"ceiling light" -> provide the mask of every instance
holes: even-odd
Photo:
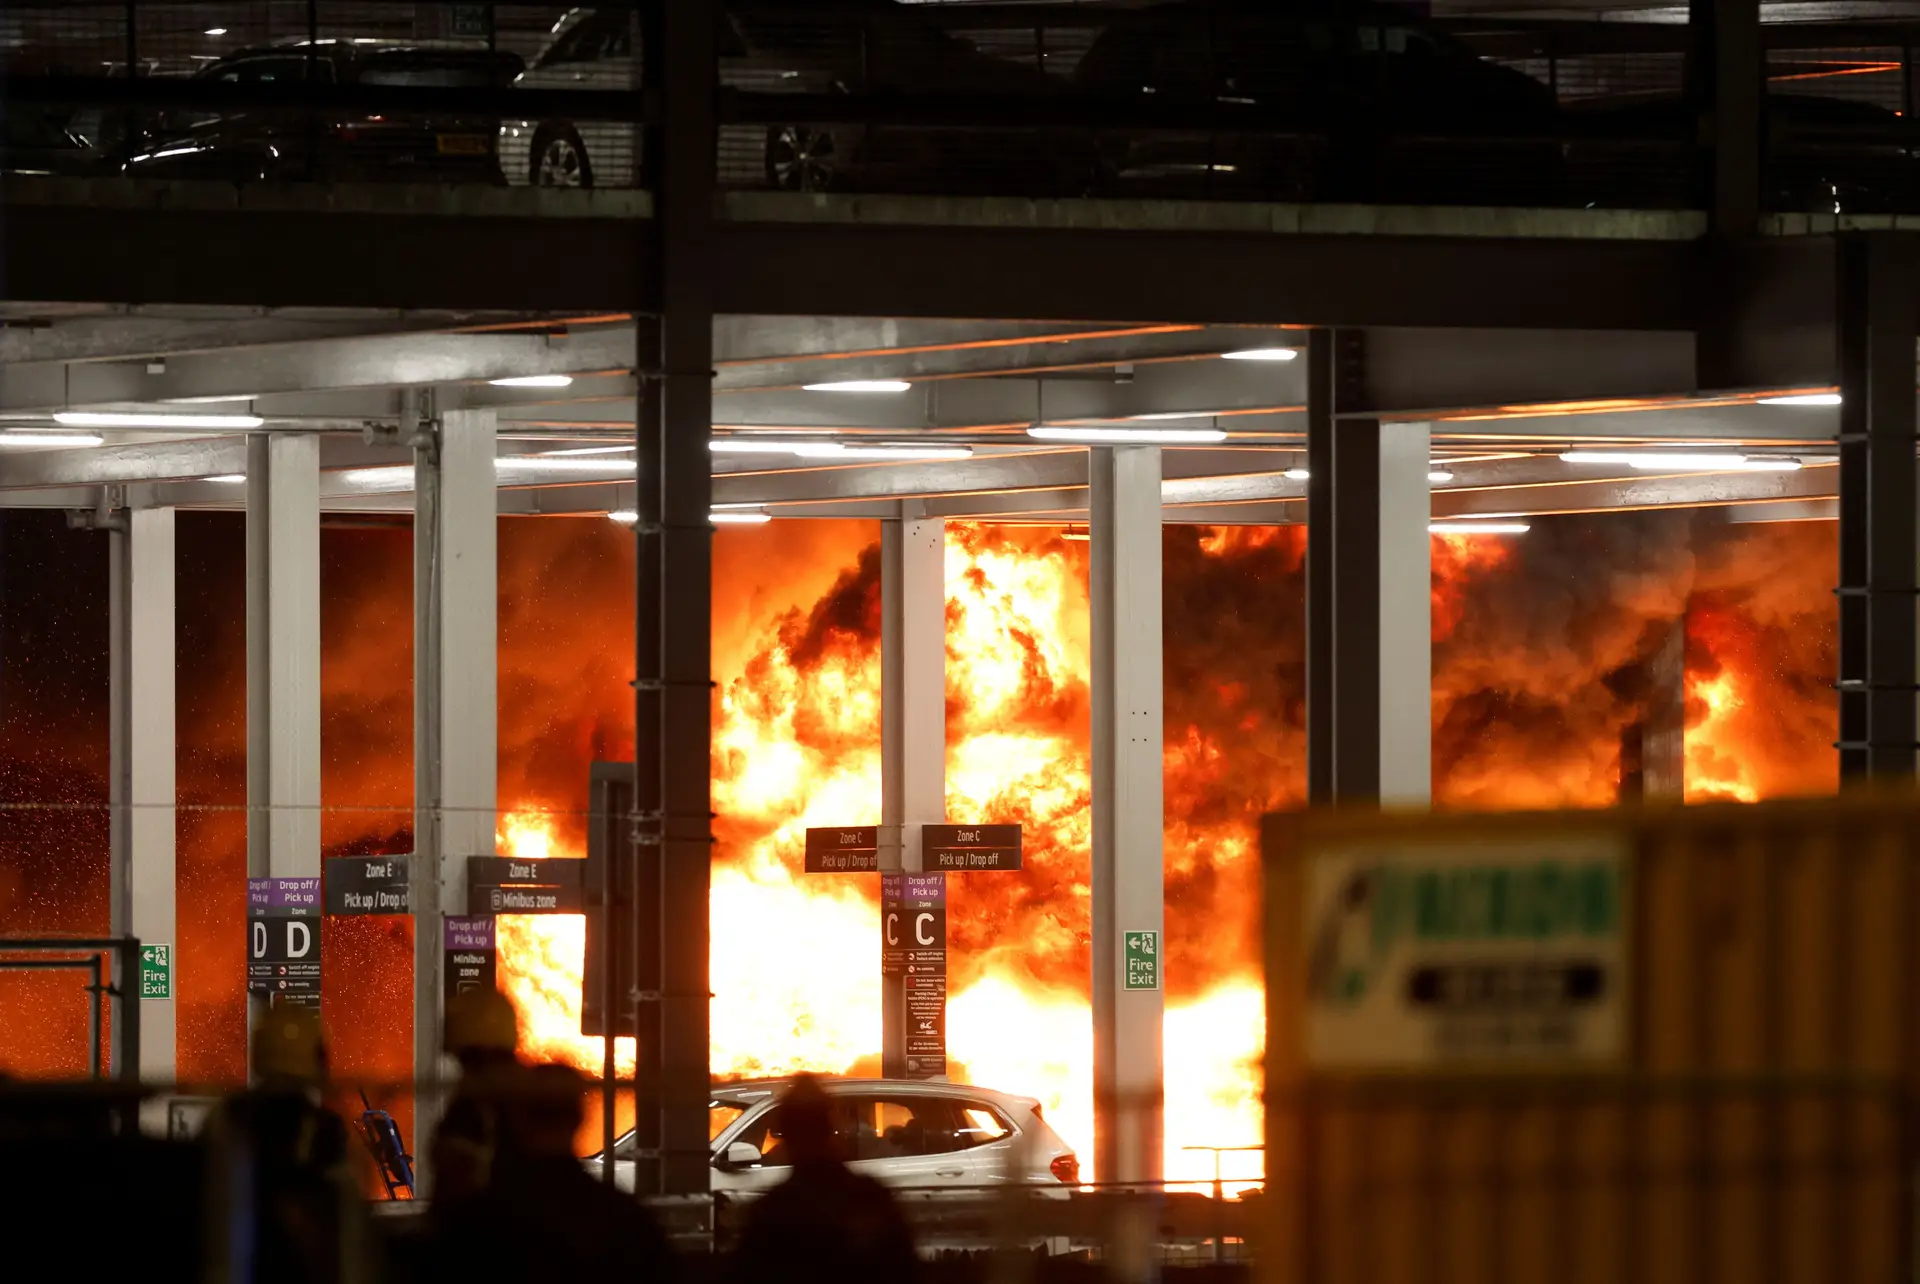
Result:
[[[1455,473],[1443,468],[1431,468],[1428,474],[1429,483],[1438,484],[1452,482],[1455,478]]]
[[[709,450],[715,453],[738,453],[747,454],[756,453],[789,454],[795,453],[795,444],[791,441],[782,441],[770,438],[732,437],[710,439]]]
[[[247,480],[245,473],[232,473],[211,476],[205,479],[208,482],[224,484],[244,484]]]
[[[103,444],[104,438],[94,434],[23,431],[0,431],[0,446],[59,446],[96,447]]]
[[[1086,531],[1070,530],[1064,532],[1059,536],[1062,540],[1074,542],[1090,542],[1090,533]]]
[[[210,37],[217,37],[226,35],[228,29],[224,27],[214,27],[205,30],[203,34]]]
[[[1843,403],[1839,393],[1816,393],[1791,395],[1762,398],[1756,404],[1771,406],[1837,406]]]
[[[210,414],[174,414],[151,412],[82,412],[64,411],[53,416],[55,422],[65,426],[103,428],[183,428],[240,430],[258,428],[265,423],[261,417],[249,414],[230,415]]]
[[[1570,450],[1558,456],[1564,462],[1579,464],[1602,464],[1621,465],[1640,471],[1718,471],[1794,471],[1803,467],[1800,459],[1781,456],[1751,456],[1728,452],[1693,453],[1671,452],[1634,452]]]
[[[764,524],[770,521],[770,515],[764,512],[731,510],[733,511],[709,511],[709,522],[716,524],[729,524],[752,525]]]
[[[899,380],[877,379],[833,381],[803,385],[803,390],[817,392],[884,393],[898,393],[908,391],[912,385],[908,382]]]
[[[1158,412],[1133,415],[1126,417],[1133,421],[1160,421],[1204,419],[1213,417],[1211,412],[1195,411],[1193,412]]]
[[[1305,481],[1310,479],[1310,473],[1308,469],[1300,467],[1287,469],[1283,474],[1284,478],[1295,481]]]
[[[608,455],[634,451],[635,447],[631,445],[614,445],[571,448],[541,452],[542,457],[550,458],[576,456]]]
[[[500,378],[488,381],[492,386],[514,388],[565,388],[573,382],[572,376],[561,374],[541,374]]]
[[[495,461],[497,468],[510,468],[534,471],[557,472],[602,473],[632,471],[637,465],[632,460],[560,458],[549,455],[510,455],[497,457]]]
[[[1027,429],[1027,435],[1034,440],[1073,442],[1083,444],[1176,444],[1211,443],[1224,441],[1228,434],[1216,428],[1200,429],[1134,429],[1116,426],[1074,426],[1036,425]]]
[[[1525,534],[1531,527],[1524,522],[1471,521],[1437,521],[1429,523],[1430,534]]]
[[[1222,359],[1254,361],[1292,361],[1298,356],[1298,350],[1293,348],[1276,347],[1240,350],[1221,354]]]
[[[822,458],[884,460],[920,460],[968,458],[972,456],[972,447],[963,445],[926,446],[881,444],[865,445],[834,443],[804,443],[790,447],[791,453],[801,458]]]
[[[340,479],[351,485],[386,485],[398,482],[411,486],[415,467],[411,464],[399,464],[347,470],[340,474]]]
[[[623,524],[635,524],[639,518],[636,510],[614,510],[607,513],[607,517],[612,521]]]

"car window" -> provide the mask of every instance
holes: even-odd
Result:
[[[745,1106],[731,1102],[715,1101],[710,1103],[709,1112],[709,1142],[714,1141],[745,1112]]]
[[[592,11],[564,34],[537,62],[540,67],[589,62],[605,59],[632,56],[633,15],[628,9]]]
[[[302,56],[251,59],[230,65],[212,73],[211,78],[219,81],[248,84],[293,82],[306,80],[309,60]],[[315,78],[326,79],[331,71],[328,67]]]
[[[961,1125],[956,1134],[956,1149],[965,1149],[1000,1141],[1012,1135],[1012,1126],[994,1110],[981,1105],[961,1103],[958,1108]]]
[[[442,88],[481,88],[494,84],[499,79],[493,70],[483,65],[466,65],[448,64],[434,65],[389,63],[365,67],[358,75],[360,84],[382,86],[412,86]]]
[[[865,1095],[850,1099],[849,1108],[853,1126],[850,1136],[846,1137],[846,1154],[861,1160],[881,1160],[947,1153],[961,1147],[957,1137],[959,1118],[952,1100],[934,1097]]]

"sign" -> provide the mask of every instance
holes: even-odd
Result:
[[[402,915],[410,913],[411,856],[387,855],[371,857],[338,857],[325,861],[325,908],[328,915]]]
[[[447,1000],[471,990],[497,987],[497,957],[494,919],[490,916],[449,916],[443,919],[444,991]]]
[[[150,943],[141,945],[140,972],[140,999],[168,1000],[173,998],[171,962],[171,945],[166,943]]]
[[[1151,991],[1160,989],[1160,932],[1156,930],[1132,930],[1123,932],[1123,991]]]
[[[878,845],[878,828],[874,826],[807,828],[806,833],[804,873],[837,872],[871,872],[879,869]]]
[[[491,4],[457,4],[451,6],[451,33],[454,38],[488,39],[493,32],[492,9]]]
[[[257,878],[248,880],[248,991],[267,995],[271,1003],[290,1002],[318,1008],[321,994],[321,933],[320,914],[321,878]]]
[[[946,1074],[945,1013],[946,985],[946,890],[944,874],[882,873],[882,977],[901,978],[905,1041],[905,1074],[915,1078],[936,1078]]]
[[[578,859],[524,859],[481,856],[468,857],[468,908],[471,915],[504,914],[583,914],[586,910],[584,884],[586,862]]]
[[[1627,851],[1624,841],[1604,834],[1471,844],[1407,842],[1324,851],[1311,858],[1306,877],[1306,1050],[1310,1065],[1339,1068],[1617,1062],[1624,1054],[1627,1025]]]
[[[1018,824],[989,824],[969,825],[927,824],[922,826],[922,864],[925,869],[935,871],[1016,871],[1022,869],[1022,829]]]

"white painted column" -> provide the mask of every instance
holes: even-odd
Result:
[[[313,435],[257,434],[249,439],[247,496],[248,654],[248,847],[250,876],[286,878],[320,875],[320,670],[319,441]]]
[[[1427,806],[1431,797],[1431,705],[1432,695],[1431,540],[1430,425],[1423,423],[1390,423],[1353,430],[1379,433],[1378,645],[1379,723],[1379,799],[1386,806]]]
[[[1163,741],[1161,459],[1157,447],[1112,447],[1090,451],[1092,763],[1092,930],[1096,1179],[1103,1181],[1158,1181],[1163,1169],[1163,919]],[[1152,989],[1126,988],[1123,935],[1153,933],[1155,963]]]
[[[175,945],[175,522],[172,508],[122,512],[110,536],[110,935],[136,937],[145,945]],[[175,1076],[174,998],[139,999],[139,1077],[148,1084],[169,1085]],[[114,1022],[111,1073],[121,1075],[127,1054],[125,1025]],[[137,995],[141,978],[118,976],[114,983]]]
[[[444,999],[443,916],[466,914],[466,857],[494,854],[497,799],[497,561],[496,414],[491,411],[451,411],[444,415],[431,444],[416,451],[415,578],[415,837],[411,891],[415,928],[414,1076],[421,1082],[444,1078],[450,1069],[442,1054]],[[440,1098],[417,1092],[411,1141],[421,1182],[431,1185],[424,1161]]]
[[[882,800],[880,865],[883,871],[922,871],[921,825],[945,821],[945,653],[944,522],[939,520],[903,520],[882,522]],[[883,1073],[892,1078],[906,1075],[903,978],[883,976]]]

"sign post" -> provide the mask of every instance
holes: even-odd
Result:
[[[576,859],[521,859],[492,856],[467,857],[469,915],[514,914],[585,914],[585,861]]]
[[[966,825],[928,824],[922,826],[923,865],[928,870],[962,872],[1019,871],[1022,867],[1022,828],[1016,824]]]
[[[318,1009],[321,999],[321,879],[317,877],[248,879],[248,991],[267,995],[270,1003],[293,1003]]]
[[[873,872],[879,869],[879,830],[877,826],[811,827],[806,830],[804,873],[845,872]]]
[[[472,990],[497,987],[497,944],[493,916],[446,916],[443,920],[444,977],[445,999],[450,1002],[458,995]]]
[[[946,875],[942,874],[887,873],[882,875],[883,977],[902,978],[905,1024],[905,1073],[911,1078],[937,1078],[946,1075],[945,1010],[947,975]]]
[[[337,857],[324,862],[326,913],[330,915],[404,915],[410,913],[411,856],[386,855],[374,857]]]
[[[167,1000],[173,998],[171,943],[143,943],[141,947],[140,974],[140,999]]]

